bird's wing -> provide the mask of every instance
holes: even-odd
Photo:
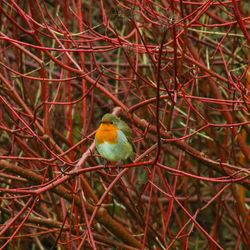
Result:
[[[132,139],[133,137],[133,133],[131,129],[127,124],[127,123],[122,120],[120,120],[120,128],[123,133],[124,133],[128,140],[131,145],[132,145],[133,151],[134,153],[136,150],[136,149]]]
[[[119,125],[119,129],[121,129],[121,130],[130,141],[132,138],[132,130],[130,128],[124,121],[120,120],[119,123],[120,127]]]

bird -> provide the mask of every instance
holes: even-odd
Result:
[[[132,142],[132,132],[131,128],[127,124],[127,123],[122,120],[117,116],[113,114],[107,113],[102,118],[99,126],[96,132],[95,136],[95,140],[96,148],[98,152],[102,157],[111,162],[117,162],[127,160],[131,157],[134,151],[134,146]]]

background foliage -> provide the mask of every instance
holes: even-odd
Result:
[[[250,88],[249,55],[250,6],[248,1],[181,1],[135,1],[130,0],[116,1],[106,0],[94,1],[68,0],[62,1],[38,0],[34,1],[2,0],[0,8],[0,199],[0,249],[67,249],[250,249],[249,188],[249,162],[250,158],[249,139],[249,92]],[[119,114],[133,129],[137,157],[134,163],[122,165],[118,170],[116,165],[107,164],[94,150],[94,134],[102,115],[108,112]]]

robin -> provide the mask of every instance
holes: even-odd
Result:
[[[132,135],[132,131],[128,125],[125,122],[115,115],[107,113],[103,116],[99,127],[97,130],[95,137],[95,141],[97,150],[102,157],[110,161],[115,162],[122,160],[127,160],[132,155],[133,151],[133,144],[131,140]]]

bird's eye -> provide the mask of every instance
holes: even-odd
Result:
[[[110,120],[110,124],[113,124],[112,120],[111,122]]]

